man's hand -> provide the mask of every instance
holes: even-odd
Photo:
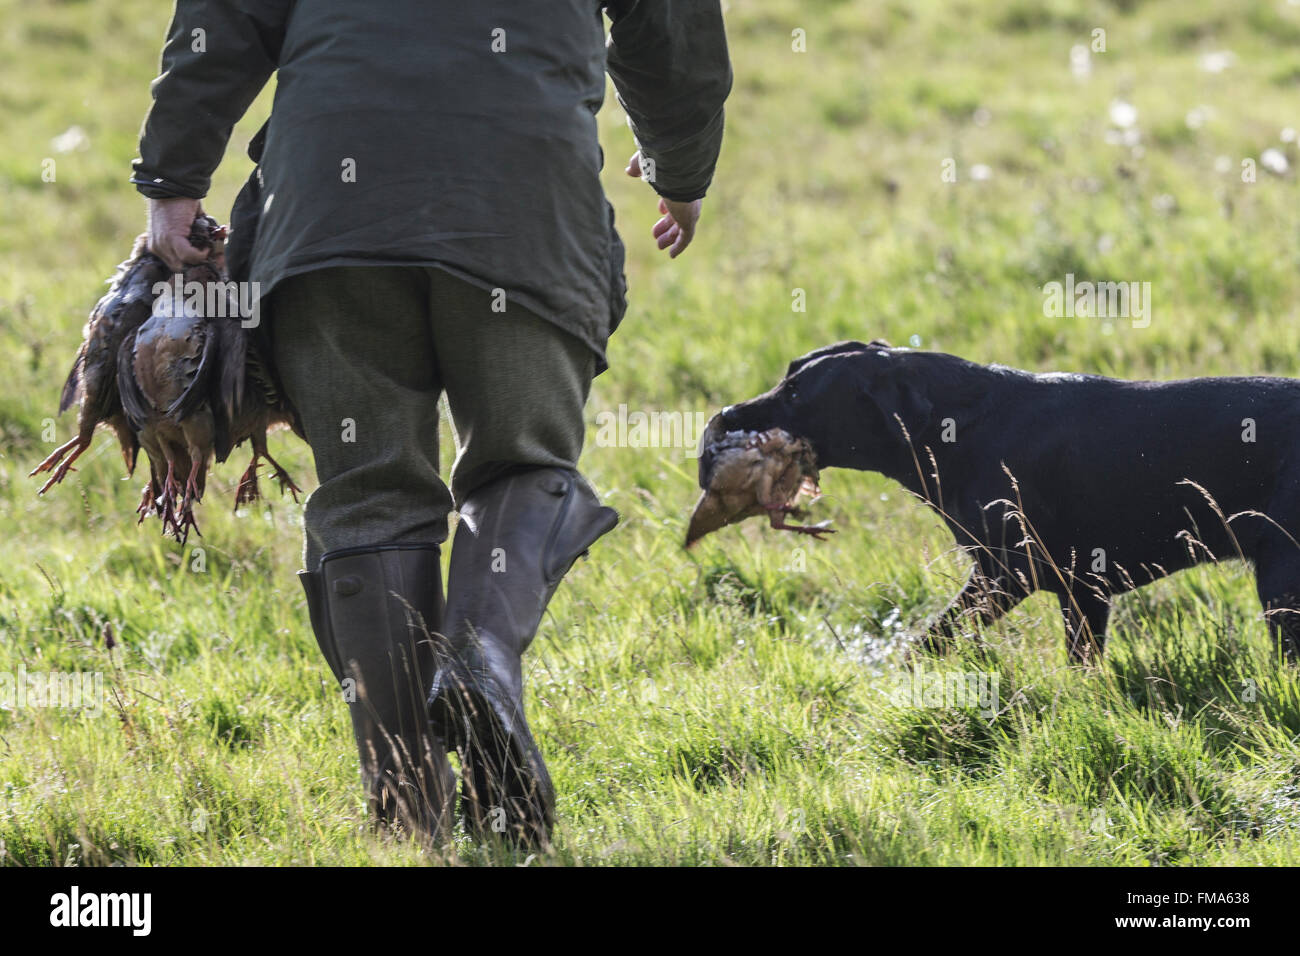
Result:
[[[652,231],[660,250],[668,248],[670,258],[676,258],[692,241],[702,208],[702,198],[686,203],[660,197],[659,210],[664,216],[654,226]],[[624,172],[635,178],[642,178],[639,150],[631,158]]]
[[[195,248],[188,239],[195,218],[202,210],[200,200],[182,197],[163,199],[148,199],[148,209],[147,242],[149,250],[160,258],[175,272],[183,271],[185,265],[203,262],[208,258],[208,253]]]

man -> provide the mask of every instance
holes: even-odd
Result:
[[[235,124],[274,72],[278,74],[272,117],[249,148],[260,165],[235,204],[229,253],[233,277],[259,283],[277,366],[313,449],[320,486],[306,503],[303,583],[317,640],[349,703],[369,803],[378,818],[427,835],[445,835],[455,786],[446,750],[461,755],[461,810],[469,829],[544,844],[551,830],[555,795],[524,716],[521,659],[560,580],[576,558],[618,521],[577,472],[590,380],[605,368],[605,343],[624,310],[623,251],[598,179],[602,161],[595,120],[609,70],[639,145],[627,173],[645,178],[661,196],[655,240],[674,257],[690,244],[719,152],[731,75],[718,0],[565,0],[487,4],[418,0],[374,4],[328,0],[178,0],[131,179],[149,200],[149,246],[174,267],[204,258],[184,239]],[[449,489],[438,478],[437,398],[445,390],[459,446]],[[439,559],[453,502],[459,513],[444,606]],[[612,22],[606,43],[602,8]]]

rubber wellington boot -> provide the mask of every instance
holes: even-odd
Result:
[[[616,511],[600,505],[596,495],[578,473],[561,468],[539,468],[507,475],[479,489],[463,504],[452,550],[442,644],[437,648],[438,667],[429,698],[429,711],[436,733],[461,755],[461,808],[468,830],[479,836],[495,834],[518,844],[546,845],[554,822],[554,792],[548,772],[524,716],[521,656],[535,636],[548,602],[574,561],[619,521]]]
[[[438,546],[396,544],[331,551],[322,558],[319,572],[300,572],[317,641],[349,705],[369,809],[376,822],[402,828],[424,839],[439,843],[450,835],[456,781],[441,741],[430,727],[426,707],[426,690],[434,674],[432,637],[441,625],[443,602]]]

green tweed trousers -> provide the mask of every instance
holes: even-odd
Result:
[[[328,267],[288,277],[271,292],[265,314],[283,386],[297,407],[314,454],[319,486],[305,502],[304,568],[315,571],[323,554],[336,549],[402,542],[442,543],[447,538],[449,512],[480,486],[509,471],[536,466],[576,467],[585,435],[584,409],[595,367],[595,354],[580,340],[523,308],[438,268],[423,266]],[[457,448],[449,488],[439,475],[439,396],[445,391]]]

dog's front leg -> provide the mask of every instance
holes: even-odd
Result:
[[[971,616],[982,626],[989,626],[1022,601],[1026,595],[1021,588],[1007,588],[1005,579],[999,576],[990,576],[976,568],[963,587],[931,626],[920,642],[922,652],[934,654],[946,653],[952,646],[953,639],[962,634],[964,625]]]

